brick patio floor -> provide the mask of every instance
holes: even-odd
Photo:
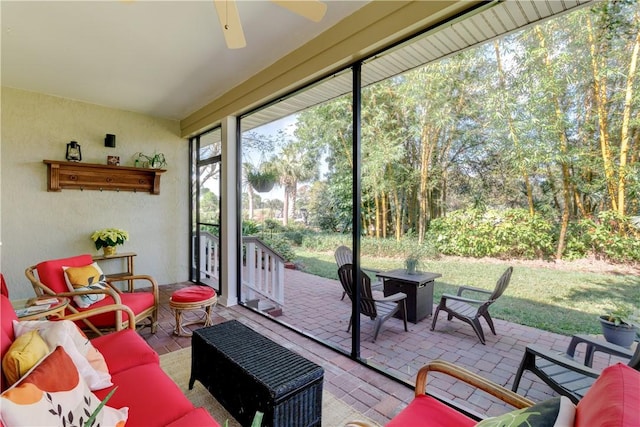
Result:
[[[376,342],[372,344],[373,322],[363,316],[361,320],[361,356],[371,364],[382,368],[412,386],[417,370],[430,360],[441,359],[453,362],[510,389],[526,345],[533,342],[561,352],[568,347],[569,337],[495,319],[496,337],[485,327],[487,345],[481,344],[469,325],[456,320],[448,321],[441,312],[435,332],[430,331],[431,316],[415,324],[408,323],[408,332],[404,332],[401,319],[390,319],[385,322]],[[325,368],[325,388],[335,396],[375,421],[383,425],[403,408],[413,397],[413,389],[372,370],[329,348],[241,306],[227,307],[217,306],[215,310],[214,323],[236,318],[277,342],[301,354]],[[285,306],[278,320],[345,350],[350,349],[351,335],[346,332],[351,304],[347,297],[341,302],[342,290],[339,282],[293,270],[285,270]],[[430,393],[453,401],[480,415],[491,416],[510,410],[492,397],[438,374],[430,376],[427,389]],[[147,328],[140,333],[160,355],[192,345],[190,338],[173,336],[174,318],[167,305],[171,292],[192,283],[180,283],[161,286],[161,304],[158,332],[152,336]],[[540,401],[555,395],[551,389],[530,373],[524,373],[518,392],[535,401]],[[601,368],[613,362],[598,352],[593,364],[595,368]]]

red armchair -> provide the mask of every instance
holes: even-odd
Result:
[[[107,286],[103,289],[82,290],[70,291],[65,280],[64,267],[83,267],[93,264],[92,256],[87,254],[72,257],[45,261],[26,269],[25,274],[30,281],[37,296],[52,295],[63,297],[68,297],[71,301],[67,309],[74,314],[112,304],[122,304],[130,308],[136,317],[133,321],[137,324],[146,319],[152,333],[156,333],[159,299],[158,283],[150,276],[144,275],[138,275],[119,277],[117,281],[127,281],[129,284],[125,292],[113,285],[106,278]],[[82,320],[86,326],[98,334],[102,334],[100,330],[113,329],[117,323],[122,322],[126,323],[129,319],[121,319],[122,311],[110,312],[90,317]],[[105,298],[85,308],[78,306],[73,299],[74,296],[105,294]],[[138,290],[134,289],[141,280],[151,285],[149,289]]]

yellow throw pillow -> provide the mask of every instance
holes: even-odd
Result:
[[[64,270],[69,283],[76,289],[90,286],[98,283],[104,281],[104,277],[103,273],[96,263],[81,267],[69,267]]]
[[[89,265],[81,267],[72,267],[62,266],[67,287],[71,291],[100,290],[106,288],[106,279],[104,274],[96,262]],[[94,303],[103,300],[107,295],[103,293],[97,293],[78,296],[74,296],[73,299],[76,305],[81,308],[87,308]]]
[[[49,349],[45,341],[42,339],[37,330],[35,330],[16,338],[3,358],[2,363],[2,368],[9,387],[16,382],[34,366],[49,353]]]

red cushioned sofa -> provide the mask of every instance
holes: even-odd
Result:
[[[127,426],[140,426],[147,427],[156,426],[183,427],[202,426],[220,426],[205,409],[195,407],[184,395],[179,388],[164,372],[160,367],[158,354],[135,332],[134,323],[130,322],[129,328],[90,340],[94,347],[104,356],[114,386],[93,392],[102,401],[115,386],[119,387],[106,404],[114,408],[129,407]],[[5,295],[0,295],[0,348],[3,358],[15,338],[12,322],[17,319],[9,299]],[[112,310],[117,307],[132,316],[131,310],[122,305],[96,309],[98,310]],[[82,313],[71,316],[72,319],[87,315]],[[3,374],[2,390],[6,382]]]
[[[622,363],[618,363],[603,370],[601,374],[582,399],[576,405],[573,426],[580,427],[640,427],[640,372]],[[517,408],[527,408],[533,406],[533,402],[471,372],[447,362],[438,360],[432,362],[420,370],[416,381],[415,396],[411,403],[389,422],[386,427],[424,427],[474,426],[479,422],[425,393],[427,373],[437,371],[454,377],[489,393]],[[353,421],[346,426],[351,427],[371,427],[367,422]],[[537,426],[536,421],[525,425]],[[573,404],[567,399],[568,404],[573,408]],[[536,408],[546,403],[542,401]],[[530,409],[535,413],[535,408]]]

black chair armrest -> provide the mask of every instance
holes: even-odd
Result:
[[[631,359],[633,357],[633,353],[630,349],[613,344],[598,338],[582,334],[573,335],[566,353],[569,357],[574,358],[576,347],[582,343],[586,343],[586,349],[584,365],[590,367],[592,366],[594,352],[598,351],[620,357]]]
[[[366,272],[370,272],[375,275],[378,273],[379,273],[383,270],[381,270],[370,268],[361,267],[362,270]]]
[[[526,346],[526,352],[533,355],[554,363],[555,364],[561,366],[589,377],[596,378],[600,375],[600,373],[570,358],[565,354],[555,352],[544,347],[532,344]]]
[[[387,297],[374,299],[374,301],[381,302],[395,302],[400,301],[407,298],[406,294],[401,292],[397,292],[399,293],[392,294],[388,296]]]

